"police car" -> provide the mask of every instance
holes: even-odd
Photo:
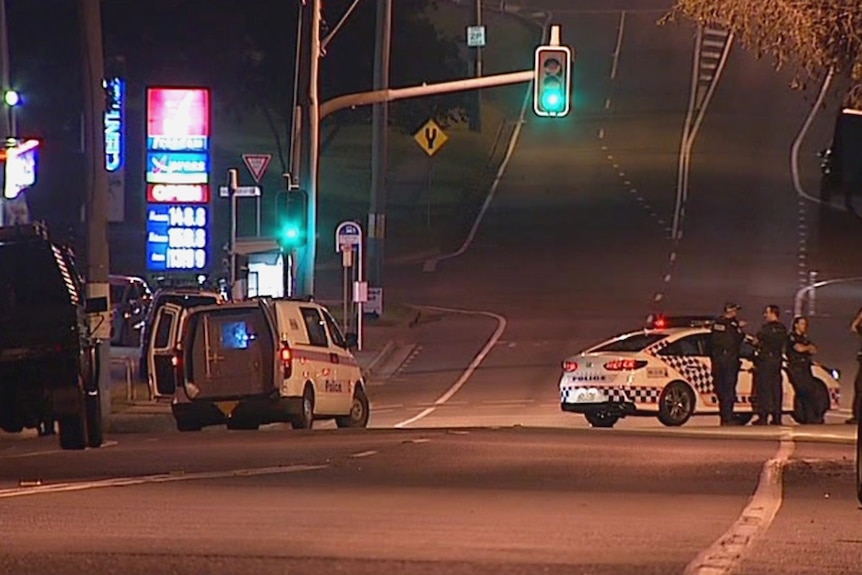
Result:
[[[696,316],[681,318],[650,318],[645,329],[620,335],[567,358],[562,363],[563,373],[559,383],[561,407],[564,412],[581,413],[593,427],[611,427],[621,418],[627,416],[655,416],[665,426],[682,426],[694,415],[718,414],[718,401],[713,388],[710,359],[707,352],[712,317]],[[748,335],[742,346],[735,412],[744,423],[753,418],[753,360],[755,351],[753,339]],[[816,363],[812,372],[830,398],[830,409],[837,409],[840,397],[839,372]],[[783,412],[800,422],[797,403],[785,368],[783,372]]]

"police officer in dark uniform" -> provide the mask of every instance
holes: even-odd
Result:
[[[799,405],[796,414],[799,423],[820,424],[824,423],[824,416],[829,406],[828,396],[824,397],[825,391],[811,373],[812,361],[811,357],[817,352],[817,348],[808,337],[808,320],[804,317],[795,317],[788,337],[787,348],[788,368],[791,384],[794,389]]]
[[[712,326],[709,340],[714,389],[718,399],[721,425],[743,425],[741,421],[735,418],[733,414],[736,395],[736,388],[740,364],[740,351],[744,336],[742,329],[745,324],[737,319],[737,312],[742,308],[738,304],[728,303],[724,307],[724,314],[715,320]]]
[[[781,369],[784,350],[788,336],[787,328],[780,320],[780,308],[776,305],[767,305],[763,314],[766,321],[756,335],[757,350],[755,362],[755,379],[756,411],[759,417],[754,421],[754,425],[766,425],[770,416],[772,425],[781,425],[781,415],[783,400],[782,377]]]

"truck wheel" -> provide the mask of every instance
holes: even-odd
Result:
[[[102,445],[104,438],[100,396],[98,392],[93,392],[93,394],[86,392],[84,401],[86,422],[87,446],[93,448],[97,448]]]
[[[365,393],[361,386],[357,386],[355,390],[349,415],[335,418],[337,427],[342,428],[363,428],[367,427],[370,414],[369,402]]]
[[[85,402],[81,392],[78,390],[78,399],[77,403],[78,407],[77,413],[73,414],[65,414],[58,418],[59,434],[59,438],[61,449],[68,450],[83,450],[87,445],[87,422]]]
[[[315,399],[313,390],[311,385],[306,385],[303,394],[300,415],[291,420],[291,424],[294,429],[312,429],[314,417],[313,416]]]

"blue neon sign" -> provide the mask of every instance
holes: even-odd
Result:
[[[113,78],[103,82],[110,104],[104,114],[105,150],[105,167],[110,174],[122,170],[124,163],[124,131],[125,81],[119,78]]]

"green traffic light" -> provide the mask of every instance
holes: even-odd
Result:
[[[563,99],[561,94],[557,91],[547,91],[543,94],[542,103],[542,107],[546,110],[552,112],[560,112],[563,108]]]

